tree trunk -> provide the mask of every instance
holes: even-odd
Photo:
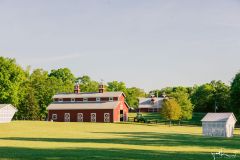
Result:
[[[171,119],[169,122],[169,127],[171,127]]]

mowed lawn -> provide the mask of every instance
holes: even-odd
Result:
[[[166,125],[133,123],[117,123],[113,124],[109,123],[78,123],[72,122],[68,123],[52,122],[24,121],[14,121],[7,124],[0,124],[0,159],[86,159],[94,159],[109,160],[107,159],[141,160],[145,159],[152,160],[156,159],[157,160],[195,160],[199,159],[206,160],[211,160],[212,158],[211,152],[218,152],[222,150],[225,153],[237,153],[237,159],[240,159],[240,130],[235,130],[235,138],[221,138],[203,137],[201,134],[201,127],[183,126],[174,126],[170,127]]]

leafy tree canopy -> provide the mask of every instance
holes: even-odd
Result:
[[[171,125],[171,121],[174,120],[179,120],[181,117],[181,108],[180,106],[174,98],[167,98],[169,99],[164,99],[162,108],[161,113],[161,114],[165,119],[170,121],[170,125]]]
[[[231,106],[230,104],[231,107],[230,107],[233,112],[234,112],[236,117],[239,123],[240,119],[240,72],[236,74],[231,84],[230,95],[230,102]]]

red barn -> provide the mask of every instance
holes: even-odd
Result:
[[[122,92],[104,92],[104,88],[101,83],[99,86],[99,92],[82,93],[80,90],[79,85],[76,85],[74,89],[74,93],[70,93],[58,94],[54,95],[53,99],[53,103],[52,103],[47,107],[48,113],[48,120],[51,120],[61,122],[119,122],[128,120],[128,106],[125,100],[125,94]]]

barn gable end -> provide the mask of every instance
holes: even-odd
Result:
[[[9,104],[0,104],[0,123],[6,123],[11,122],[12,119],[14,115],[17,111],[17,110],[13,105]]]

